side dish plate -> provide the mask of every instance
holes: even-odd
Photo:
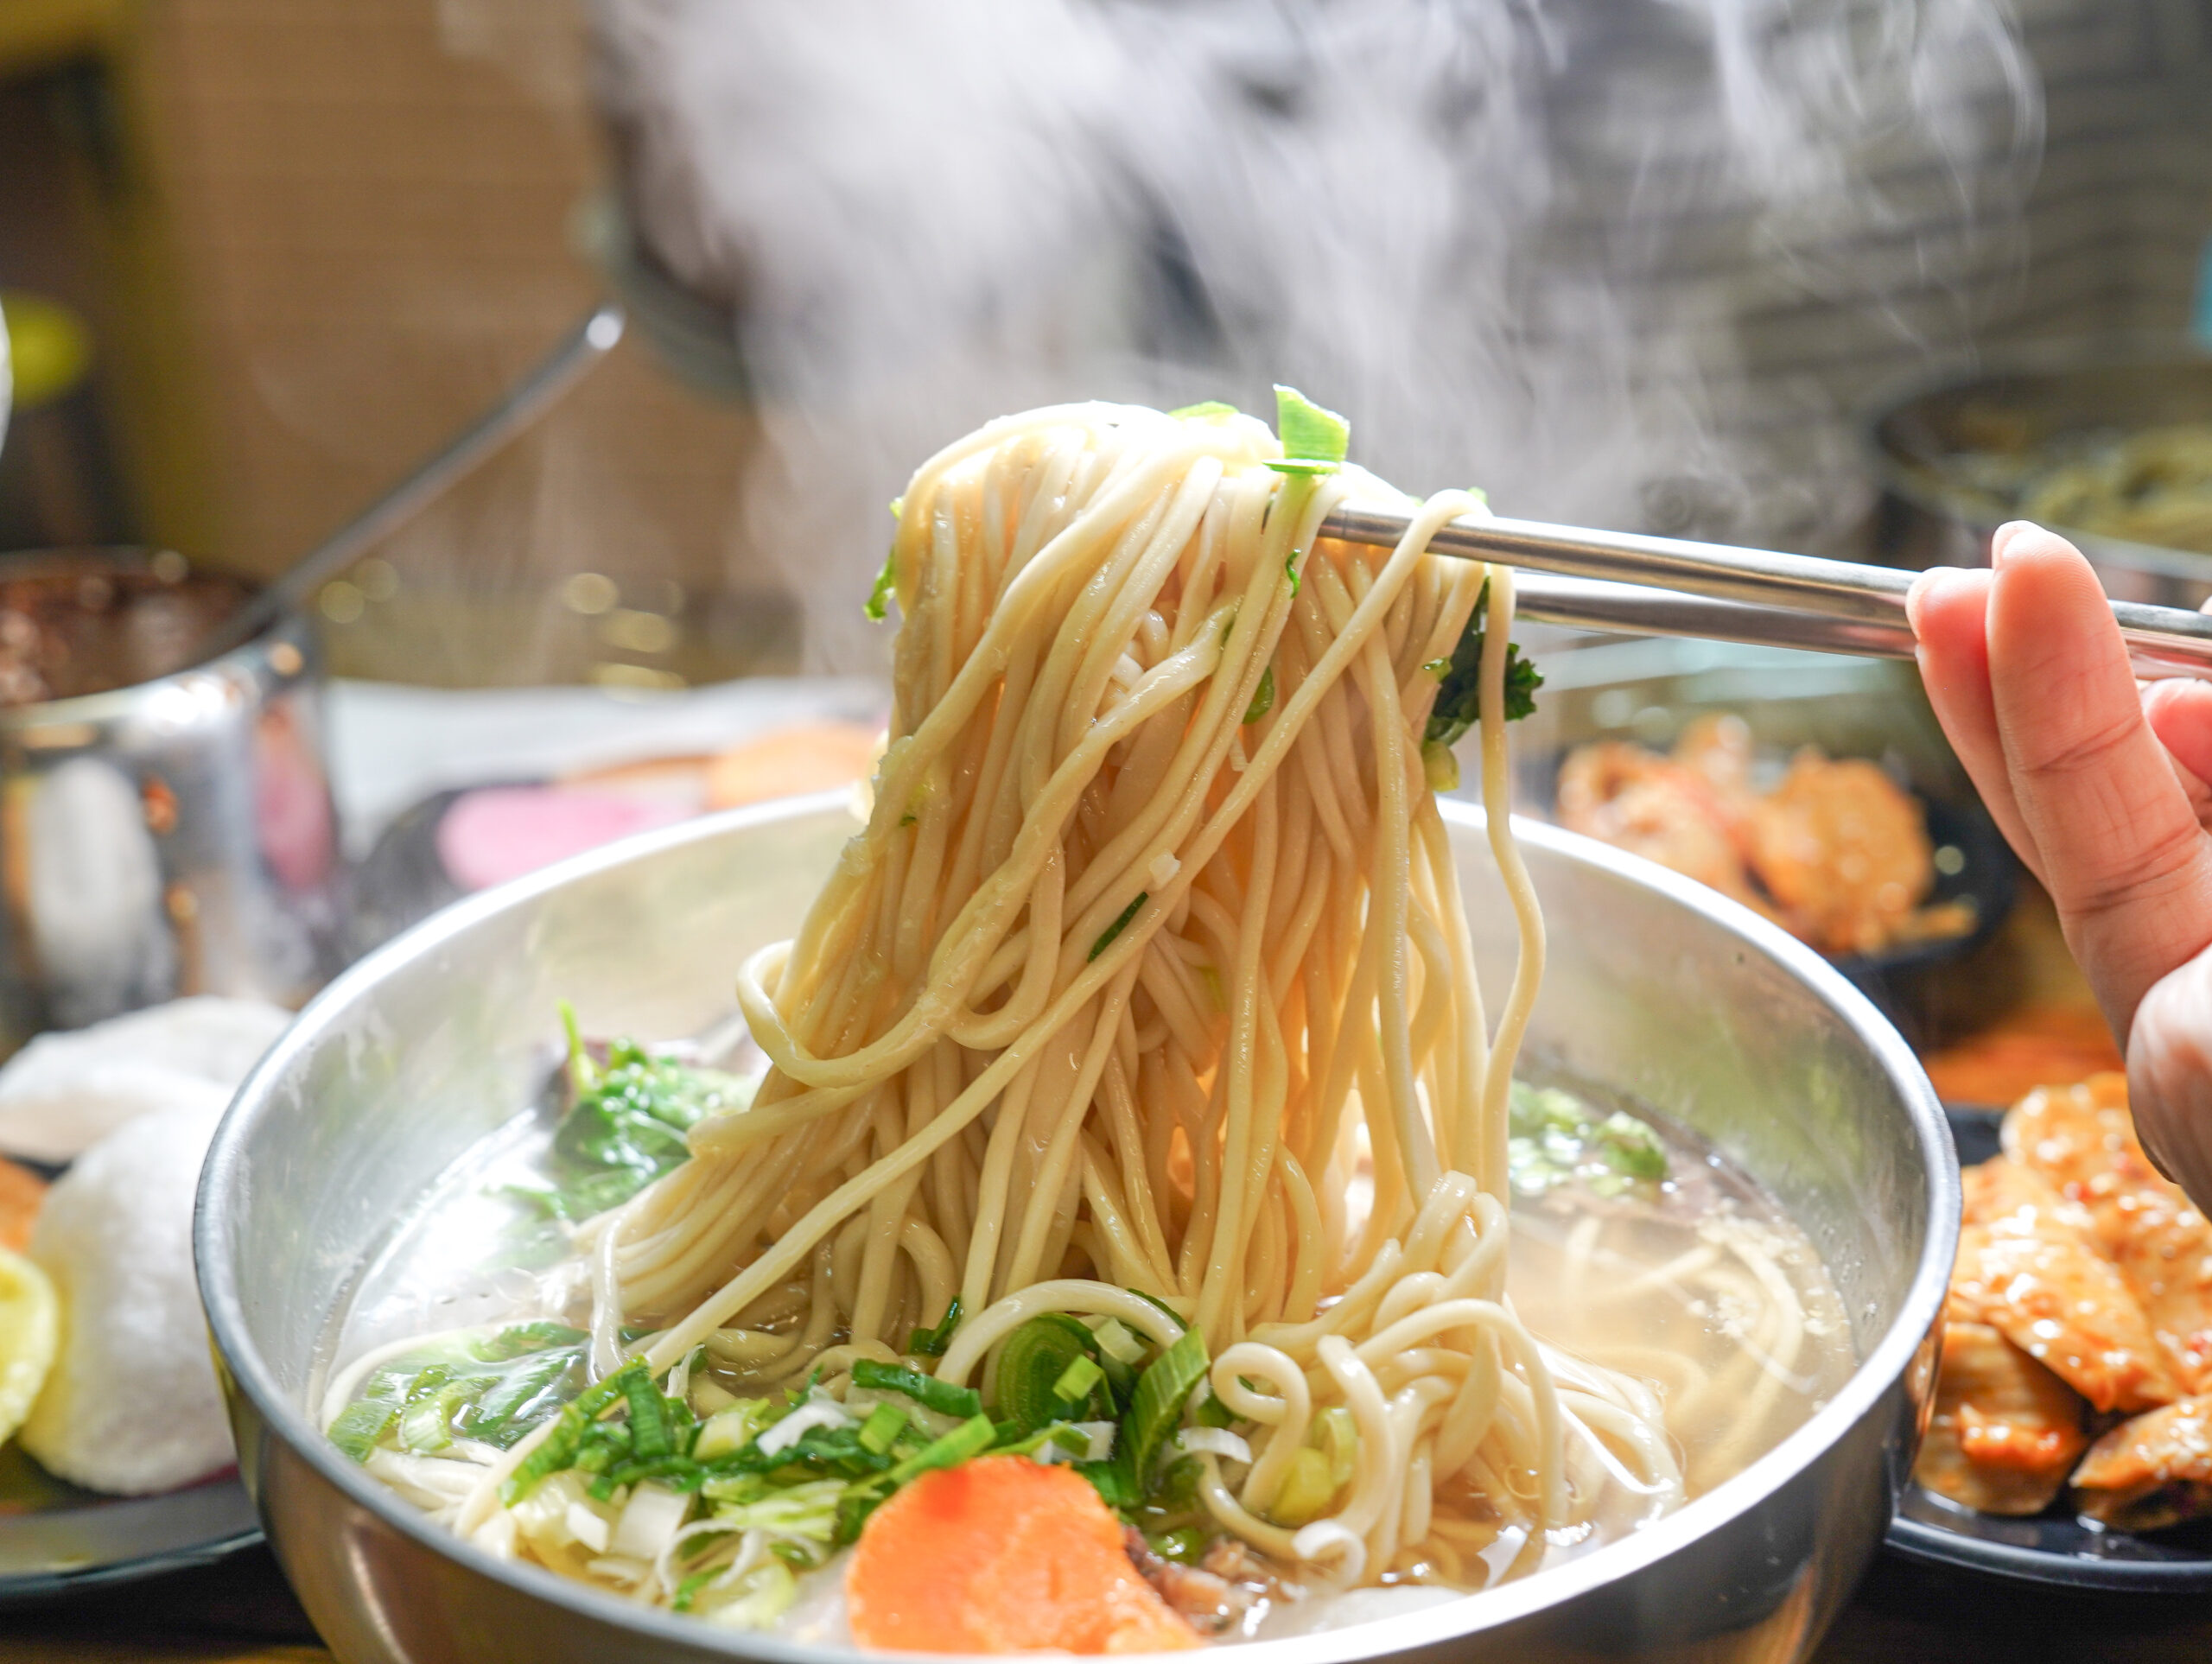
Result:
[[[180,1490],[148,1497],[112,1497],[89,1492],[54,1479],[12,1445],[0,1448],[0,1608],[51,1599],[90,1589],[213,1563],[262,1541],[263,1534],[251,1499],[233,1470]]]
[[[1905,1489],[1885,1538],[1887,1548],[1910,1559],[1985,1575],[2084,1591],[2190,1594],[2212,1593],[2212,1521],[2146,1536],[2104,1527],[2065,1512],[2063,1501],[2040,1516],[2013,1518],[1981,1514],[1910,1484]],[[1998,1153],[1998,1114],[1954,1108],[1947,1111],[1962,1165],[1976,1165]]]

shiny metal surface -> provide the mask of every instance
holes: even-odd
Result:
[[[1875,533],[1878,553],[1904,566],[1986,565],[1991,534],[2009,515],[2005,503],[1965,486],[1944,461],[1960,453],[2024,451],[2052,435],[2100,429],[2122,433],[2165,422],[2212,422],[2212,356],[2177,341],[2056,342],[1987,357],[1979,366],[1921,382],[1878,403],[1865,420],[1866,454],[1883,493]],[[2212,595],[2212,556],[2058,527],[2083,549],[2114,598],[2194,610]]]
[[[523,1108],[551,1057],[556,998],[573,1000],[588,1028],[671,1036],[699,1032],[730,1013],[730,979],[743,952],[792,930],[854,824],[830,797],[766,806],[645,835],[455,906],[353,967],[316,1000],[248,1080],[215,1141],[202,1177],[195,1250],[245,1477],[293,1585],[335,1653],[350,1664],[822,1658],[823,1649],[717,1631],[492,1559],[435,1529],[328,1446],[302,1411],[327,1361],[320,1350],[357,1274],[442,1170]],[[1932,1379],[1933,1336],[1955,1241],[1960,1196],[1949,1140],[1930,1088],[1897,1035],[1818,957],[1740,908],[1657,868],[1548,828],[1527,826],[1522,843],[1550,917],[1553,959],[1533,1028],[1535,1051],[1560,1068],[1637,1096],[1702,1133],[1766,1183],[1805,1227],[1841,1290],[1864,1362],[1841,1393],[1774,1451],[1669,1520],[1543,1575],[1459,1603],[1328,1635],[1239,1647],[1248,1664],[1304,1664],[1369,1656],[1524,1663],[1694,1644],[1699,1661],[1787,1661],[1807,1654],[1866,1563],[1907,1473]],[[1486,975],[1504,975],[1512,933],[1477,810],[1446,803]]]
[[[1529,573],[1516,576],[1516,617],[1534,622],[1626,635],[1707,639],[1755,646],[1792,648],[1857,657],[1912,659],[1916,641],[1908,625],[1831,617],[1788,607],[1713,599],[1620,582]]]
[[[188,993],[227,994],[297,1004],[335,969],[341,874],[335,820],[323,765],[317,646],[305,620],[292,614],[246,644],[204,664],[118,689],[0,710],[0,1047],[11,1048],[45,1026],[75,1026]],[[8,570],[42,569],[54,561],[89,574],[143,563],[130,551],[70,551],[9,559]]]
[[[1911,657],[1911,636],[1904,609],[1914,572],[1781,552],[1497,518],[1455,520],[1440,530],[1429,545],[1434,552],[1606,583],[1613,587],[1550,592],[1557,605],[1529,615],[1548,621],[1670,635],[1712,635],[1720,639],[1886,657]],[[2212,619],[2189,609],[2120,600],[2112,605],[2139,676],[2212,678]],[[1405,533],[1404,515],[1343,508],[1323,521],[1319,534],[1368,545],[1394,546]],[[1664,592],[1639,606],[1629,585]],[[1538,585],[1530,598],[1541,608],[1548,597]],[[1647,607],[1655,628],[1637,630]],[[1580,619],[1565,617],[1560,607],[1579,608]],[[1802,615],[1797,626],[1777,613]]]

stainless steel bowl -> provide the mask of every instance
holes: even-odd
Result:
[[[318,1390],[334,1317],[359,1273],[442,1171],[522,1108],[543,1077],[562,997],[595,1030],[675,1036],[700,1032],[731,1013],[728,988],[743,952],[791,931],[854,824],[834,797],[748,810],[632,840],[453,907],[354,966],[315,1001],[252,1074],[215,1140],[203,1174],[195,1243],[203,1294],[222,1364],[243,1473],[293,1585],[334,1651],[347,1661],[815,1660],[823,1649],[712,1629],[491,1558],[434,1527],[330,1447],[303,1409]],[[1572,1075],[1618,1089],[1699,1131],[1766,1184],[1808,1231],[1843,1293],[1863,1363],[1836,1397],[1767,1457],[1668,1520],[1552,1572],[1466,1601],[1327,1635],[1238,1648],[1249,1664],[1311,1664],[1367,1656],[1527,1661],[1694,1644],[1697,1660],[1791,1661],[1808,1653],[1867,1562],[1908,1472],[1932,1381],[1936,1325],[1954,1252],[1960,1205],[1955,1158],[1931,1089],[1900,1038],[1819,957],[1732,904],[1655,867],[1553,829],[1519,828],[1550,922],[1552,959],[1533,1031],[1537,1051]],[[1503,977],[1512,956],[1511,925],[1476,809],[1446,804],[1485,974]]]
[[[2125,434],[2158,424],[2212,421],[2212,356],[2174,342],[2125,340],[2053,344],[1995,355],[1976,369],[1922,383],[1879,404],[1866,420],[1867,453],[1882,492],[1874,531],[1878,556],[1902,566],[1986,565],[1991,534],[2012,515],[2002,492],[1982,489],[1961,475],[1958,459],[1976,454],[2024,454],[2056,435],[2102,432]],[[2156,546],[2060,526],[2096,568],[2114,598],[2195,608],[2212,594],[2212,555]]]
[[[210,992],[299,1004],[335,969],[342,869],[321,746],[321,679],[315,640],[304,619],[294,615],[217,659],[178,671],[160,662],[127,666],[145,678],[114,689],[0,709],[0,1053],[47,1026],[76,1026],[182,994]],[[156,557],[128,549],[67,549],[6,557],[0,580],[105,581],[142,573]]]

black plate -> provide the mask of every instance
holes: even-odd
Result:
[[[263,1540],[253,1503],[233,1471],[175,1491],[144,1497],[111,1497],[82,1490],[49,1477],[12,1444],[0,1449],[0,1609],[60,1598],[79,1591],[213,1563]]]
[[[1890,979],[1904,977],[1960,958],[1988,939],[2004,922],[2014,905],[2017,891],[2015,860],[1993,820],[1978,803],[1961,805],[1924,796],[1921,798],[1929,840],[1938,853],[1939,867],[1928,905],[1968,901],[1974,909],[1975,924],[1962,935],[1898,945],[1874,955],[1831,959],[1838,970],[1879,1000]]]
[[[1888,1548],[1914,1560],[1981,1574],[2086,1591],[2212,1593],[2212,1521],[2145,1535],[2106,1528],[2063,1511],[2063,1502],[2044,1515],[2023,1518],[1985,1515],[1909,1484],[1885,1538]],[[1961,1164],[1974,1166],[1998,1153],[1998,1115],[1992,1111],[1954,1108],[1948,1112]]]

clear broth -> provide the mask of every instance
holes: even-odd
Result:
[[[1592,1362],[1630,1372],[1656,1385],[1693,1499],[1741,1470],[1808,1421],[1848,1379],[1857,1362],[1850,1325],[1834,1285],[1812,1244],[1751,1176],[1664,1119],[1568,1082],[1559,1083],[1608,1108],[1627,1107],[1657,1130],[1669,1158],[1669,1179],[1609,1198],[1577,1185],[1514,1200],[1509,1292],[1522,1319],[1545,1342]],[[565,1233],[504,1188],[542,1184],[559,1094],[550,1088],[539,1105],[493,1134],[440,1178],[364,1270],[326,1336],[326,1370],[311,1401],[327,1417],[325,1394],[369,1353],[436,1332],[550,1314],[545,1273],[569,1258]],[[1283,1605],[1246,1634],[1287,1635],[1357,1621],[1383,1596],[1388,1608],[1424,1604],[1444,1591],[1409,1586]],[[817,1592],[779,1627],[836,1640],[834,1563],[806,1580]],[[1510,1534],[1464,1566],[1459,1586],[1497,1580],[1516,1558],[1519,1540]],[[1554,1542],[1541,1561],[1549,1566],[1610,1541],[1624,1529],[1605,1525],[1580,1542]]]

